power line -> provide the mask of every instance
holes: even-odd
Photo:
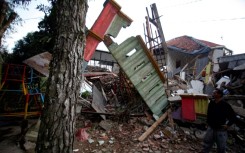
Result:
[[[194,1],[184,2],[186,3],[181,3],[177,4],[164,7],[162,8],[165,9],[172,8],[182,6],[191,4],[196,3],[201,1],[203,0],[192,0]]]
[[[217,19],[203,20],[199,21],[200,22],[209,22],[222,21],[226,21],[237,20],[241,20],[245,19],[245,17],[240,17],[238,18],[226,18],[228,19],[223,18]]]
[[[29,20],[42,19],[44,17],[33,17],[35,18],[31,18],[21,19],[24,21]]]
[[[224,18],[214,19],[200,20],[194,20],[190,21],[189,19],[189,21],[185,21],[173,22],[171,23],[180,23],[178,22],[185,23],[196,23],[200,22],[198,23],[205,22],[218,22],[222,21],[220,22],[227,21],[242,20],[244,20],[245,18],[245,17],[240,17],[236,18]]]

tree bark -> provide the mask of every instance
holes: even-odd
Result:
[[[80,91],[81,84],[82,56],[84,49],[86,36],[85,35],[85,20],[88,6],[87,5],[87,0],[58,0],[55,6],[57,25],[57,35],[55,41],[55,46],[53,52],[53,58],[50,64],[50,70],[47,88],[46,91],[43,113],[41,117],[41,121],[36,148],[36,153],[73,153],[73,148],[74,138],[76,117],[75,113],[76,105]]]

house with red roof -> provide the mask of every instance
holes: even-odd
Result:
[[[200,74],[205,68],[210,61],[212,65],[212,71],[214,72],[218,72],[219,70],[219,66],[217,60],[218,57],[220,57],[233,54],[232,53],[232,51],[224,46],[211,42],[203,40],[198,39],[188,36],[184,36],[178,37],[170,40],[166,42],[168,47],[167,66],[170,77],[180,72],[181,71],[185,71],[186,75],[190,75],[194,77],[193,78],[197,79],[201,76]]]

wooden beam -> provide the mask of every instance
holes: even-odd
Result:
[[[166,111],[152,126],[151,127],[146,130],[148,131],[144,131],[146,132],[142,134],[138,139],[140,141],[144,141],[155,129],[168,115],[168,111]]]

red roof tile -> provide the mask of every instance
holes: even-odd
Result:
[[[182,36],[180,37],[179,37],[172,39],[168,41],[167,42],[167,46],[170,46],[178,48],[185,52],[191,53],[192,52],[196,50],[199,50],[204,47],[212,47],[221,46],[221,45],[206,41],[193,38],[194,37],[186,36]]]
[[[223,46],[215,43],[214,43],[203,40],[198,39],[196,39],[200,41],[209,47],[212,47]]]

